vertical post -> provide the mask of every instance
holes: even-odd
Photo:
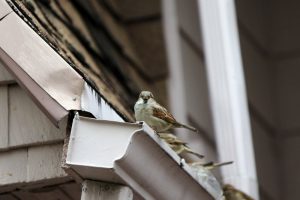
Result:
[[[133,198],[133,194],[132,190],[128,187],[115,184],[99,182],[85,180],[83,183],[82,189],[81,200],[132,200]]]
[[[198,0],[199,11],[202,24],[203,35],[210,97],[219,156],[222,161],[234,160],[234,165],[222,168],[222,173],[225,183],[229,183],[249,194],[255,199],[259,199],[255,164],[252,139],[246,93],[241,57],[235,11],[234,0]]]
[[[178,28],[178,19],[176,5],[176,1],[172,0],[163,0],[162,3],[163,15],[164,33],[166,44],[167,50],[168,48],[167,54],[169,65],[168,63],[169,68],[168,93],[170,101],[170,105],[172,112],[178,121],[187,122],[186,110],[186,104],[184,83],[184,79],[182,63],[182,57],[180,43],[180,38]]]

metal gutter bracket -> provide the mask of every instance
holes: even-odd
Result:
[[[139,124],[134,124],[94,119],[84,117],[76,116],[73,121],[71,133],[67,147],[67,154],[65,164],[68,168],[67,172],[71,170],[83,180],[87,179],[128,185],[137,193],[146,199],[187,199],[191,200],[196,199],[222,199],[222,191],[219,185],[212,190],[203,189],[207,187],[199,178],[194,169],[188,165],[145,123]]]

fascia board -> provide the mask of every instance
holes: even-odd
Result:
[[[20,66],[8,55],[4,52],[2,48],[0,46],[0,58],[6,66],[9,65],[8,71],[15,77],[18,84],[28,93],[31,98],[35,103],[44,113],[51,121],[53,123],[58,127],[61,127],[61,123],[66,116],[68,115],[68,111],[55,101],[53,98],[49,97],[49,94],[44,90],[36,84],[36,83],[28,74],[24,72]]]
[[[33,30],[15,13],[11,9],[5,0],[0,0],[0,15],[6,16],[0,22],[0,37],[0,58],[6,68],[10,73],[35,102],[51,121],[57,126],[59,126],[59,122],[67,115],[70,110],[80,110],[88,112],[97,118],[119,121],[124,121],[106,102],[105,100],[100,97],[67,62],[59,55]]]
[[[212,190],[208,191],[192,168],[188,165],[162,140],[153,131],[150,127],[145,124],[133,124],[92,119],[78,116],[74,117],[69,143],[67,149],[67,155],[65,164],[83,179],[88,179],[126,184],[133,188],[135,191],[146,199],[187,199],[191,200],[196,199],[222,199],[222,193],[221,189]]]
[[[29,94],[35,102],[51,121],[57,126],[59,126],[59,122],[67,115],[69,110],[80,110],[81,108],[80,101],[83,88],[85,83],[81,76],[73,69],[41,38],[15,13],[11,12],[4,18],[0,22],[0,50],[0,58],[6,68],[16,80]],[[7,2],[1,2],[1,4],[5,4]]]
[[[0,48],[19,65],[23,70],[27,74],[35,81],[37,85],[45,90],[49,95],[63,106],[67,110],[80,110],[80,99],[84,85],[84,81],[82,77],[58,54],[37,34],[15,13],[11,13],[0,22],[0,29],[5,31],[0,31]]]

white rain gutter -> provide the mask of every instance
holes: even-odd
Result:
[[[135,124],[116,122],[80,117],[77,115],[74,119],[68,145],[64,147],[67,152],[65,163],[66,172],[78,176],[79,180],[89,179],[97,181],[103,181],[129,185],[134,190],[140,195],[147,200],[154,199],[167,199],[177,200],[187,199],[191,200],[206,199],[221,199],[222,191],[219,185],[206,176],[199,175],[164,142],[157,135],[150,127],[145,124]]]

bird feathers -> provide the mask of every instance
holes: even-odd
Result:
[[[183,124],[177,121],[170,112],[168,112],[166,108],[165,108],[155,101],[155,100],[151,92],[147,91],[142,91],[137,102],[136,103],[134,107],[135,115],[137,121],[144,121],[150,126],[157,132],[163,132],[167,131],[172,128],[185,128],[195,132],[198,132],[195,128],[185,124]]]
[[[174,125],[178,123],[172,115],[173,114],[171,114],[164,108],[158,104],[157,106],[153,106],[153,116],[163,120]]]

